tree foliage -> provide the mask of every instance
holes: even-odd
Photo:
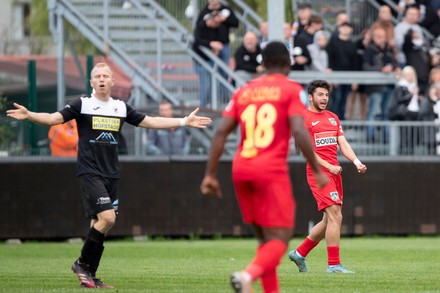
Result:
[[[50,36],[49,23],[49,15],[47,7],[47,0],[32,0],[32,7],[30,16],[28,20],[28,24],[31,35],[37,39],[40,37],[45,37]],[[79,32],[71,24],[66,24],[65,29],[68,36],[72,39],[75,49],[78,54],[97,54],[98,50]],[[45,42],[48,38],[41,38],[41,42]],[[35,53],[43,53],[44,48],[39,52],[32,52]]]

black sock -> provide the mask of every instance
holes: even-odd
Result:
[[[83,247],[81,251],[80,262],[86,264],[90,266],[95,264],[98,258],[98,264],[101,257],[103,248],[103,243],[105,235],[97,230],[92,226],[85,240]],[[95,270],[96,272],[97,266]]]
[[[96,277],[96,272],[99,266],[100,261],[104,250],[104,246],[102,246],[97,249],[96,254],[92,260],[91,258],[90,267],[90,272],[92,276],[92,277]]]

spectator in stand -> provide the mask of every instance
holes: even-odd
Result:
[[[397,60],[400,67],[404,67],[406,65],[406,61],[405,56],[403,51],[403,47],[405,36],[410,28],[423,38],[423,33],[422,29],[420,25],[418,25],[418,21],[420,16],[420,11],[419,6],[413,5],[407,7],[404,13],[404,17],[401,22],[396,25],[394,30],[395,38],[395,42],[398,54]]]
[[[49,143],[52,156],[63,157],[76,157],[78,152],[78,140],[79,140],[76,120],[74,119],[69,121],[62,124],[54,125],[50,127],[48,134]]]
[[[291,35],[291,28],[289,23],[287,22],[285,22],[283,26],[283,32],[284,37],[283,42],[286,46],[288,48],[289,52],[291,52],[293,47],[293,39]]]
[[[365,86],[362,84],[353,84],[352,89],[347,98],[345,118],[348,120],[355,119],[354,111],[356,99],[359,99],[359,103],[360,109],[359,117],[362,121],[367,119],[367,95],[365,92]],[[356,67],[357,72],[362,70],[363,57],[365,49],[369,44],[371,40],[370,28],[366,28],[361,32],[360,36],[355,43],[357,56]]]
[[[348,14],[344,11],[342,11],[337,14],[335,22],[335,28],[331,35],[332,39],[333,37],[337,37],[339,34],[338,27],[343,23],[350,23],[350,19]]]
[[[378,26],[372,29],[371,34],[372,41],[370,43],[364,51],[362,67],[364,71],[375,71],[390,74],[394,72],[399,73],[398,65],[394,58],[393,51],[388,46],[386,39],[386,32],[384,28]],[[383,120],[388,120],[387,111],[393,87],[385,85],[366,85],[365,90],[368,96],[369,101],[369,105],[367,117],[368,121]],[[370,142],[374,139],[374,127],[369,126],[367,130],[367,137]]]
[[[261,73],[265,70],[261,63],[262,61],[261,49],[258,43],[258,37],[255,32],[249,31],[244,35],[242,44],[236,51],[233,58],[231,60],[231,68],[243,81],[247,82],[255,78],[257,74]]]
[[[351,23],[344,22],[337,27],[338,35],[331,38],[327,47],[329,62],[329,68],[333,71],[352,71],[357,69],[356,61],[357,59],[357,51],[355,43],[351,39],[353,30]],[[339,84],[334,86],[334,90],[332,92],[332,97],[330,100],[329,110],[337,115],[340,120],[345,120],[345,110],[347,97],[351,90],[351,84]]]
[[[304,30],[304,28],[308,25],[312,15],[312,8],[310,4],[306,3],[302,3],[298,5],[297,18],[297,20],[292,23],[291,28],[291,35],[293,39]]]
[[[389,47],[394,49],[395,51],[395,41],[394,28],[395,26],[392,20],[392,15],[390,7],[387,5],[383,5],[379,8],[377,20],[371,25],[371,29],[377,26],[380,26],[385,29],[387,42]],[[396,53],[397,55],[397,50]]]
[[[435,37],[440,35],[440,8],[436,8],[429,6],[426,8],[430,8],[426,10],[426,14],[424,18],[420,23],[420,27],[421,26],[425,28]]]
[[[331,69],[329,67],[329,61],[328,54],[326,50],[328,43],[329,34],[327,32],[320,30],[315,33],[314,36],[313,43],[308,45],[307,48],[309,52],[311,59],[311,64],[305,66],[305,70],[312,71],[327,72],[331,72]]]
[[[207,5],[199,12],[195,26],[193,49],[197,54],[211,65],[214,63],[200,50],[199,46],[208,48],[228,65],[230,57],[229,36],[230,28],[238,28],[239,22],[233,11],[228,7],[224,5],[218,0],[209,0]],[[210,103],[211,91],[211,73],[196,61],[194,65],[195,70],[199,77],[199,93],[200,107],[205,107]],[[220,70],[221,74],[226,78],[226,74]]]
[[[304,70],[304,65],[311,65],[311,60],[310,55],[307,49],[307,45],[312,44],[314,35],[316,31],[322,30],[323,26],[323,22],[322,18],[318,16],[312,15],[307,25],[302,32],[297,35],[293,40],[293,49],[291,50],[291,54],[293,57],[293,64],[291,67],[292,70]]]
[[[177,128],[161,129],[147,129],[147,140],[146,151],[148,155],[188,155],[190,151],[190,136],[186,129],[182,127],[175,127]],[[159,117],[173,118],[173,107],[171,103],[165,100],[160,103],[159,108]]]
[[[437,81],[430,86],[427,97],[423,98],[421,102],[420,109],[420,120],[425,121],[440,121],[440,81]],[[430,127],[428,131],[424,132],[423,142],[428,151],[428,154],[435,154],[440,155],[440,132],[437,127],[433,126],[434,127]]]
[[[431,60],[428,46],[421,35],[411,29],[409,29],[406,34],[404,40],[403,44],[402,49],[404,53],[407,65],[412,66],[415,70],[417,75],[419,88],[420,88],[420,94],[424,95],[428,85],[429,74],[431,66]]]
[[[431,64],[434,68],[440,66],[440,34],[437,38],[432,41],[429,53],[430,53],[431,60]]]
[[[264,49],[269,40],[268,37],[268,22],[266,21],[262,21],[259,26],[259,32],[258,39],[259,45],[261,49]]]
[[[402,69],[400,78],[395,87],[389,109],[389,119],[396,121],[417,121],[419,118],[420,102],[422,97],[419,93],[419,88],[417,82],[417,75],[415,69],[410,66],[406,66]],[[413,126],[400,126],[400,146],[401,154],[413,154],[414,143],[419,140],[415,137],[418,133]]]
[[[429,77],[429,84],[431,85],[437,82],[440,82],[440,67],[435,67],[431,69]]]

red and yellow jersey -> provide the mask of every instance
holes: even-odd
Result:
[[[300,100],[300,93],[303,87],[281,74],[271,74],[253,80],[235,92],[230,102],[224,111],[222,115],[236,119],[240,129],[240,142],[233,163],[233,173],[235,178],[249,179],[264,178],[276,178],[277,174],[288,171],[287,158],[291,133],[289,117],[293,115],[302,115],[304,107]]]
[[[338,141],[338,136],[344,136],[340,121],[336,114],[326,110],[319,113],[310,111],[307,108],[304,112],[304,117],[305,125],[308,130],[313,143],[315,152],[324,160],[333,165],[338,165],[337,155]]]

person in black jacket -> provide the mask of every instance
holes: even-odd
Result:
[[[418,82],[420,88],[420,92],[423,96],[428,86],[429,73],[431,66],[431,58],[429,52],[429,48],[428,44],[424,41],[423,36],[420,36],[415,30],[409,29],[404,38],[404,42],[402,47],[406,60],[406,65],[414,67],[417,74]]]
[[[439,81],[432,84],[429,89],[428,94],[426,97],[422,99],[420,106],[419,119],[423,121],[435,121],[440,119],[440,81]],[[423,132],[423,138],[422,138],[424,145],[427,149],[427,153],[432,155],[435,154],[440,155],[440,132],[438,128],[439,127],[431,126],[427,130]]]
[[[255,32],[249,31],[244,35],[242,45],[235,51],[234,57],[231,61],[231,67],[240,78],[245,82],[249,81],[256,77],[256,75],[264,70],[262,64],[261,65],[262,60],[261,49],[258,43],[258,37]]]
[[[365,71],[375,71],[389,74],[398,73],[400,69],[395,59],[393,50],[389,48],[386,39],[386,30],[379,26],[372,28],[371,34],[372,40],[364,51],[362,69]],[[389,103],[393,88],[387,85],[365,85],[365,91],[368,95],[369,103],[367,117],[368,121],[383,120],[387,120]],[[367,139],[371,142],[374,138],[374,127],[369,126],[367,130]]]
[[[421,97],[419,94],[419,88],[417,82],[417,75],[415,69],[410,66],[405,66],[402,70],[401,77],[397,83],[394,90],[389,109],[389,113],[388,115],[390,120],[407,121],[416,121],[419,119],[420,103]],[[423,131],[418,131],[419,129],[412,125],[407,126],[400,126],[400,154],[413,154],[414,147],[419,143],[419,134]]]
[[[228,7],[220,3],[220,0],[209,0],[207,5],[200,12],[197,18],[195,27],[193,49],[196,53],[210,64],[214,64],[200,49],[201,46],[209,49],[227,64],[228,66],[230,57],[229,36],[230,28],[234,28],[238,27],[239,23],[238,19],[232,10]],[[206,107],[209,103],[209,99],[212,95],[211,90],[211,75],[209,71],[197,62],[194,63],[195,70],[199,77],[199,93],[200,107]],[[221,71],[222,75],[226,77],[225,73]]]
[[[323,28],[323,21],[321,17],[313,15],[310,19],[308,24],[303,31],[297,35],[294,39],[291,40],[293,44],[290,47],[290,53],[293,58],[293,63],[290,70],[304,70],[304,65],[311,65],[311,58],[307,48],[307,46],[313,43],[313,38],[315,33]]]
[[[352,25],[348,22],[343,22],[337,27],[338,35],[331,37],[327,49],[329,64],[329,68],[333,71],[352,71],[356,69],[357,60],[358,60],[356,44],[350,39],[353,31]],[[347,98],[351,90],[351,84],[339,84],[334,86],[334,90],[332,92],[332,97],[330,100],[329,110],[337,115],[340,120],[345,120],[345,109]]]

